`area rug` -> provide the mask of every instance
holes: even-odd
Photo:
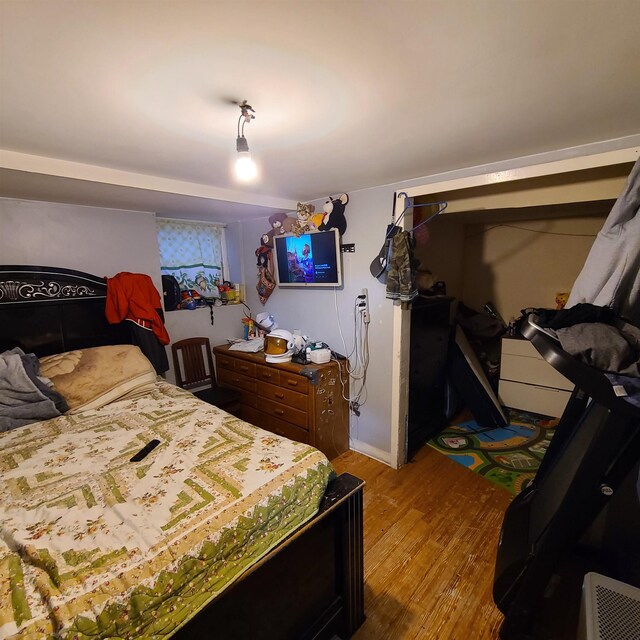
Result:
[[[531,483],[553,435],[558,419],[511,409],[508,410],[509,424],[504,428],[484,429],[473,420],[465,420],[447,427],[427,444],[460,464],[516,495]]]

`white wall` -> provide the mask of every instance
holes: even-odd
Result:
[[[60,267],[84,271],[95,275],[112,277],[121,270],[151,275],[158,290],[162,291],[155,219],[154,213],[117,210],[83,206],[0,198],[0,264],[25,264]],[[213,344],[223,343],[227,337],[239,337],[242,332],[241,319],[244,307],[236,305],[214,308],[215,325],[211,327],[208,309],[174,311],[166,314],[166,325],[173,342],[187,337],[208,336]],[[231,249],[228,256],[232,274],[241,272],[241,255],[239,249],[239,225],[232,225],[227,235]],[[175,379],[171,369],[166,376],[171,382]]]
[[[602,228],[605,218],[600,216],[558,219],[534,220],[520,220],[512,222],[514,226],[468,225],[464,254],[464,290],[461,299],[470,307],[480,310],[487,301],[491,301],[506,321],[519,317],[521,310],[530,307],[555,308],[555,293],[570,291],[585,262],[596,235]]]
[[[95,275],[111,277],[122,270],[149,274],[160,290],[159,256],[156,237],[154,213],[127,211],[43,202],[0,199],[0,264],[26,264],[63,267],[88,272]]]
[[[350,200],[346,208],[348,227],[342,241],[356,244],[355,254],[343,254],[343,286],[340,290],[310,289],[276,289],[264,307],[260,304],[255,287],[257,281],[254,250],[259,246],[260,235],[270,228],[267,218],[243,223],[242,241],[244,248],[247,298],[254,315],[264,309],[274,314],[280,326],[291,330],[300,329],[314,339],[326,342],[337,352],[346,352],[339,333],[336,311],[336,297],[338,313],[348,352],[353,348],[353,302],[364,286],[369,289],[371,322],[369,327],[370,365],[367,385],[368,400],[362,408],[360,417],[351,416],[352,447],[385,461],[389,461],[391,413],[390,405],[391,341],[393,303],[385,298],[385,288],[369,274],[369,264],[378,253],[383,242],[386,225],[390,221],[393,196],[393,186],[357,191],[349,194]],[[316,201],[316,209],[320,209],[324,202]]]

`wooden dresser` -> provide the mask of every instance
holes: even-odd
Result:
[[[266,362],[264,353],[246,353],[229,350],[228,344],[212,348],[216,362],[217,381],[219,385],[240,390],[242,397],[239,418],[259,427],[285,437],[315,446],[331,459],[349,449],[349,413],[348,404],[343,398],[337,362],[318,365],[314,364],[302,365],[294,363],[271,364]],[[348,379],[343,370],[343,377],[347,386]]]

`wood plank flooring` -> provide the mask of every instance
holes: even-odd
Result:
[[[366,481],[364,501],[365,591],[365,611],[367,619],[355,636],[354,640],[496,640],[502,616],[493,603],[491,594],[496,546],[504,512],[512,497],[508,493],[428,447],[424,447],[409,464],[397,471],[367,457],[350,451],[331,461],[338,472],[350,472]]]

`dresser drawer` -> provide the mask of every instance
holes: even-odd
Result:
[[[266,399],[261,398],[259,401],[259,409],[263,412],[277,418],[293,424],[304,429],[307,429],[307,413],[291,407]]]
[[[257,425],[264,429],[272,432],[276,434],[298,442],[309,444],[310,440],[309,432],[305,430],[272,416],[260,412]]]
[[[568,391],[504,380],[499,381],[499,397],[504,406],[560,418],[571,395]]]
[[[262,365],[256,365],[256,377],[260,380],[270,383],[274,385],[280,385],[280,380],[279,371],[273,367],[270,367]]]
[[[258,406],[258,396],[254,392],[246,390],[241,388],[240,391],[241,397],[241,401],[242,405],[244,405],[255,408]]]
[[[218,374],[218,383],[225,384],[255,394],[257,393],[257,381],[254,379],[242,374],[226,369],[221,369]]]
[[[571,391],[574,387],[573,383],[563,376],[552,366],[543,359],[503,353],[501,362],[500,377],[501,379],[549,387],[553,387]]]
[[[502,358],[507,354],[518,356],[536,358],[541,360],[545,360],[530,341],[526,339],[504,337],[501,342]]]
[[[250,377],[255,378],[256,372],[256,364],[239,359],[235,359],[233,365],[235,371],[242,374]]]
[[[260,396],[302,411],[307,411],[308,396],[292,390],[276,386],[259,380],[258,383],[258,395]]]
[[[306,377],[284,371],[280,371],[279,374],[280,379],[279,384],[281,387],[291,389],[303,393],[308,393],[308,380]]]
[[[216,354],[215,358],[216,364],[217,369],[226,369],[233,370],[234,366],[233,364],[237,359],[224,355]]]

